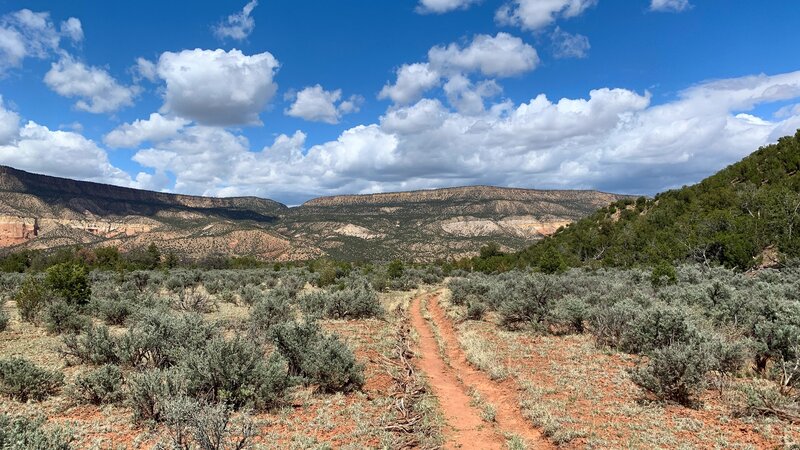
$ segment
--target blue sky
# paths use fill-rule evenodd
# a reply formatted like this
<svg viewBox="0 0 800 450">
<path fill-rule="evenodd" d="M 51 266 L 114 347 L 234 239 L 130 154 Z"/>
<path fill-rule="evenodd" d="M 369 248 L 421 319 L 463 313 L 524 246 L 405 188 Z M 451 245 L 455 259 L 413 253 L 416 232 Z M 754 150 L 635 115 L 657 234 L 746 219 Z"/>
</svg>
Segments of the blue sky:
<svg viewBox="0 0 800 450">
<path fill-rule="evenodd" d="M 490 184 L 537 188 L 594 188 L 609 191 L 649 194 L 696 181 L 800 126 L 800 74 L 795 50 L 800 47 L 796 26 L 800 5 L 795 1 L 609 0 L 442 0 L 305 2 L 260 0 L 248 2 L 26 2 L 0 1 L 0 96 L 0 163 L 42 173 L 156 190 L 208 195 L 259 195 L 294 204 L 318 195 L 385 191 L 473 184 Z"/>
</svg>

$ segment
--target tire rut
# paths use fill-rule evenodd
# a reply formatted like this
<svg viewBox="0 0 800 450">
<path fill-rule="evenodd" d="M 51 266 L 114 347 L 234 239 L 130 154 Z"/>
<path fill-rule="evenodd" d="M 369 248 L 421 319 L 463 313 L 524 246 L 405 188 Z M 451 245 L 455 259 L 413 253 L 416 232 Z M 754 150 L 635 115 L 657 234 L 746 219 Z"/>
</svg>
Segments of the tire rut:
<svg viewBox="0 0 800 450">
<path fill-rule="evenodd" d="M 420 296 L 414 299 L 410 308 L 410 320 L 419 335 L 419 350 L 422 356 L 418 361 L 418 366 L 426 375 L 434 394 L 437 398 L 448 426 L 445 435 L 447 441 L 444 448 L 477 449 L 505 448 L 505 435 L 513 434 L 523 439 L 530 449 L 550 449 L 555 447 L 547 441 L 537 429 L 524 418 L 519 406 L 517 390 L 513 380 L 502 382 L 494 381 L 485 373 L 475 368 L 467 361 L 465 353 L 460 347 L 453 326 L 439 304 L 439 293 Z M 495 421 L 492 425 L 482 419 L 478 410 L 470 404 L 469 389 L 474 389 L 487 402 L 495 407 Z M 440 334 L 449 364 L 441 357 L 431 323 L 424 319 L 420 300 L 427 297 L 427 309 Z"/>
</svg>

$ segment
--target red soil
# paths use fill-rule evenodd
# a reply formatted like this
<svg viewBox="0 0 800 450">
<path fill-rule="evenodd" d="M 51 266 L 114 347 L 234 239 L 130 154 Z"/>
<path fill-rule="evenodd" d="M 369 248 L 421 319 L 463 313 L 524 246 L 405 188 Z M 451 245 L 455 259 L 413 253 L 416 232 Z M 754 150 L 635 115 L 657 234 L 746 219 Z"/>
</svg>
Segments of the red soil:
<svg viewBox="0 0 800 450">
<path fill-rule="evenodd" d="M 443 413 L 450 429 L 446 434 L 448 448 L 504 448 L 503 434 L 511 433 L 524 439 L 530 448 L 552 448 L 537 429 L 525 420 L 519 408 L 517 390 L 510 382 L 500 383 L 492 380 L 484 373 L 471 366 L 458 344 L 454 328 L 438 304 L 438 294 L 429 297 L 428 309 L 439 330 L 450 366 L 443 360 L 431 327 L 421 315 L 421 298 L 415 298 L 410 308 L 411 322 L 420 336 L 419 347 L 422 357 L 417 366 L 427 375 L 429 383 L 440 404 Z M 496 409 L 495 426 L 491 427 L 482 420 L 476 408 L 470 405 L 469 389 L 474 389 Z"/>
</svg>

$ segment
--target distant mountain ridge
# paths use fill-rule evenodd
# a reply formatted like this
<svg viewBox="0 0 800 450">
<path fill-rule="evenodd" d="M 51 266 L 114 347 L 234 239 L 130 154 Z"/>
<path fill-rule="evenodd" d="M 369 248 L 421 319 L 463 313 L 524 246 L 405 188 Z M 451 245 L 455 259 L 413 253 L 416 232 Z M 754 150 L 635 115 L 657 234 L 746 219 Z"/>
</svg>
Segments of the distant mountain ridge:
<svg viewBox="0 0 800 450">
<path fill-rule="evenodd" d="M 124 251 L 142 247 L 154 241 L 162 249 L 193 257 L 201 257 L 209 254 L 248 255 L 265 259 L 292 260 L 329 256 L 346 259 L 386 259 L 398 257 L 407 259 L 428 260 L 472 254 L 488 242 L 497 242 L 509 249 L 519 249 L 567 224 L 625 196 L 591 191 L 535 190 L 481 186 L 390 193 L 320 197 L 291 208 L 277 201 L 253 197 L 215 198 L 155 192 L 35 174 L 0 165 L 0 247 L 45 249 L 69 245 L 101 246 L 114 244 Z"/>
</svg>

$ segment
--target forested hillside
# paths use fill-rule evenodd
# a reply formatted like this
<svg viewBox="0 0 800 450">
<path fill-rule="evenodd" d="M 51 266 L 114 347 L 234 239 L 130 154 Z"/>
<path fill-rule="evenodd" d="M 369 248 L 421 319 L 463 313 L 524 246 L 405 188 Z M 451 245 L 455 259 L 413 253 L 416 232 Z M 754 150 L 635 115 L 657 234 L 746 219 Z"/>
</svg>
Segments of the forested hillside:
<svg viewBox="0 0 800 450">
<path fill-rule="evenodd" d="M 709 265 L 720 264 L 734 268 L 745 269 L 780 258 L 794 258 L 800 256 L 800 179 L 797 175 L 800 164 L 800 130 L 796 135 L 782 138 L 775 144 L 761 148 L 741 161 L 726 168 L 695 185 L 660 193 L 652 199 L 620 200 L 586 218 L 561 229 L 552 236 L 514 255 L 483 258 L 479 265 L 486 267 L 501 265 L 538 265 L 547 270 L 556 270 L 568 266 L 617 266 L 656 265 L 662 262 L 694 261 Z"/>
</svg>

